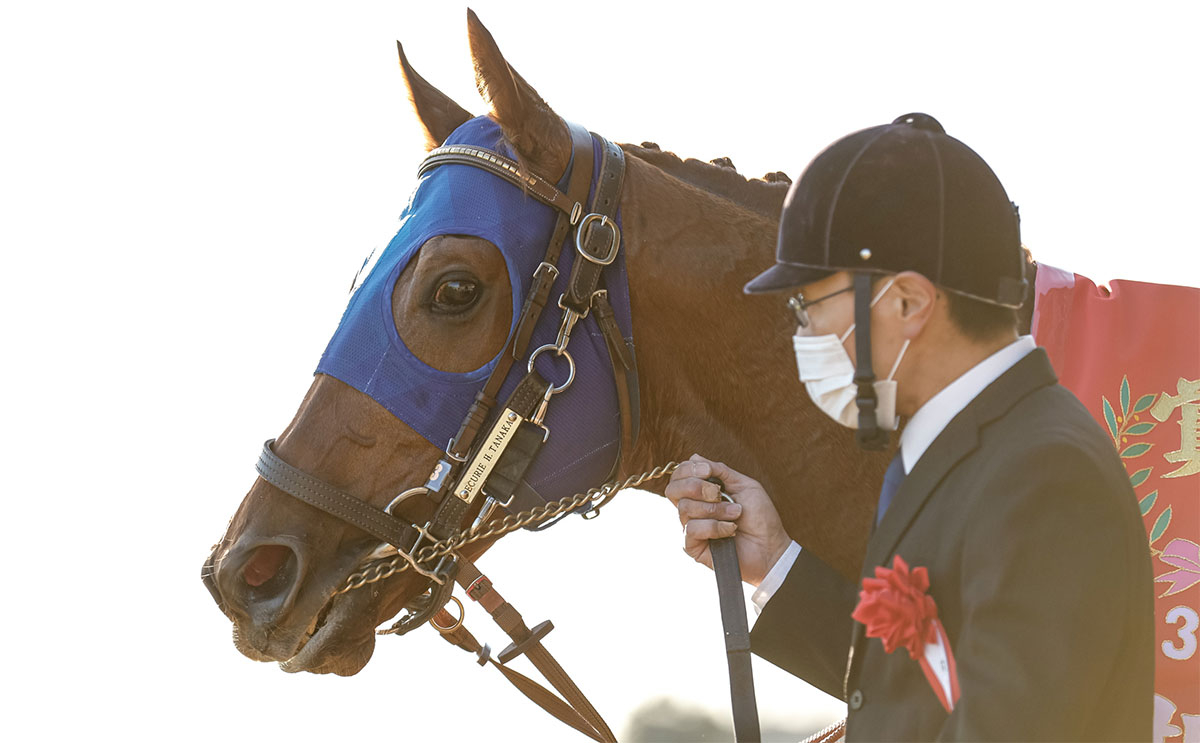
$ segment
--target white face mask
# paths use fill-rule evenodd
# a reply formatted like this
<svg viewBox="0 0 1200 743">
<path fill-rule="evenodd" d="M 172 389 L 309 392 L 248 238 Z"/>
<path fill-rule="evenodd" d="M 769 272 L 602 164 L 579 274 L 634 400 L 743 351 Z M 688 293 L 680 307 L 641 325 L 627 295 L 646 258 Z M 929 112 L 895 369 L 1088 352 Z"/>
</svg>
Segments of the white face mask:
<svg viewBox="0 0 1200 743">
<path fill-rule="evenodd" d="M 799 376 L 814 404 L 841 425 L 854 429 L 858 428 L 857 386 L 854 382 L 855 369 L 843 343 L 855 328 L 853 323 L 841 337 L 834 334 L 815 336 L 794 335 L 793 341 Z M 893 377 L 909 345 L 906 339 L 886 379 L 873 383 L 877 399 L 876 416 L 878 426 L 884 430 L 896 430 L 899 422 L 895 409 L 897 384 Z M 869 304 L 873 308 L 895 281 L 891 279 Z"/>
</svg>

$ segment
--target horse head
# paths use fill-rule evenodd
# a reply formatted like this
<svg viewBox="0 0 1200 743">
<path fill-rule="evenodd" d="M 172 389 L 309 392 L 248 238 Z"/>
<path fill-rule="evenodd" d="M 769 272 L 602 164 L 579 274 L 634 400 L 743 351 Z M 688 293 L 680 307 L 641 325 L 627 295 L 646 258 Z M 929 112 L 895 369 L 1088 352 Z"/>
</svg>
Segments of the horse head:
<svg viewBox="0 0 1200 743">
<path fill-rule="evenodd" d="M 544 426 L 554 433 L 526 476 L 525 492 L 556 499 L 691 451 L 714 452 L 762 480 L 770 492 L 805 493 L 780 504 L 788 531 L 844 573 L 854 574 L 861 560 L 870 506 L 859 494 L 877 487 L 884 459 L 861 461 L 848 454 L 850 437 L 810 405 L 799 387 L 765 390 L 745 379 L 789 377 L 788 316 L 770 300 L 740 297 L 740 285 L 770 261 L 778 212 L 787 185 L 775 173 L 765 181 L 747 181 L 726 165 L 682 161 L 649 145 L 624 147 L 627 162 L 620 206 L 625 250 L 605 275 L 621 337 L 628 342 L 637 319 L 641 435 L 632 447 L 619 412 L 617 382 L 609 368 L 610 338 L 596 330 L 596 318 L 583 318 L 572 342 L 581 380 L 550 408 Z M 477 168 L 446 166 L 423 174 L 392 244 L 362 270 L 344 317 L 294 418 L 274 443 L 273 452 L 286 463 L 378 509 L 430 478 L 485 380 L 506 354 L 556 222 L 556 213 L 513 185 Z M 430 583 L 409 570 L 349 592 L 346 579 L 381 550 L 380 539 L 257 479 L 204 568 L 205 583 L 233 624 L 235 645 L 251 659 L 278 661 L 284 670 L 351 675 L 363 668 L 373 652 L 376 627 L 409 606 Z M 581 152 L 568 126 L 506 61 L 490 34 L 470 11 L 468 29 L 477 85 L 491 112 L 476 119 L 418 75 L 400 50 L 400 64 L 429 148 L 474 147 L 504 155 L 523 172 L 564 188 Z M 430 498 L 414 497 L 401 501 L 393 515 L 410 524 L 429 523 L 436 506 Z M 560 313 L 553 309 L 532 332 L 529 349 L 554 340 Z M 574 257 L 567 249 L 549 296 L 558 298 Z M 568 373 L 554 353 L 540 361 L 548 380 Z M 469 560 L 488 547 L 486 540 L 462 549 Z M 467 525 L 482 507 L 477 501 L 464 518 Z M 699 346 L 722 349 L 716 354 L 697 354 Z M 524 372 L 528 353 L 514 367 Z"/>
</svg>

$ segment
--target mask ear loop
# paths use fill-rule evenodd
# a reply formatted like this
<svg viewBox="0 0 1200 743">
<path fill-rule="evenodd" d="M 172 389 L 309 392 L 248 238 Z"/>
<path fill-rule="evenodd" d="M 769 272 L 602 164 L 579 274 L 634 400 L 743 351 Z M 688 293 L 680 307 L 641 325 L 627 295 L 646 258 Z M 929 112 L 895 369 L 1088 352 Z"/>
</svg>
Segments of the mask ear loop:
<svg viewBox="0 0 1200 743">
<path fill-rule="evenodd" d="M 870 302 L 869 308 L 873 308 L 894 283 L 895 279 L 894 277 L 888 280 L 883 287 Z M 854 331 L 857 325 L 857 321 L 852 323 L 850 327 L 846 330 L 844 334 L 839 337 L 839 343 L 844 344 L 849 335 Z"/>
<path fill-rule="evenodd" d="M 845 341 L 854 330 L 855 330 L 857 323 L 852 323 L 850 327 L 839 338 L 839 343 L 844 345 Z"/>
<path fill-rule="evenodd" d="M 905 339 L 901 349 L 885 381 L 892 381 L 895 373 L 903 358 L 910 343 L 910 339 Z"/>
<path fill-rule="evenodd" d="M 883 287 L 870 302 L 870 307 L 874 307 L 895 282 L 895 277 L 892 277 L 887 281 Z"/>
<path fill-rule="evenodd" d="M 893 380 L 895 373 L 909 346 L 911 339 L 905 339 L 901 349 L 885 381 Z M 874 305 L 893 284 L 895 280 L 894 277 L 887 282 L 882 291 L 880 291 L 872 302 L 872 308 Z"/>
</svg>

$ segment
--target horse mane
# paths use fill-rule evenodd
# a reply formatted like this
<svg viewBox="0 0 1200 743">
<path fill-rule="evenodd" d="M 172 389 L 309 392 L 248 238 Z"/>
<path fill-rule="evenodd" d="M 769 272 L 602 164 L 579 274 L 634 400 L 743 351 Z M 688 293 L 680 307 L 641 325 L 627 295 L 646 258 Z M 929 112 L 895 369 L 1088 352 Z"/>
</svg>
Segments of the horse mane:
<svg viewBox="0 0 1200 743">
<path fill-rule="evenodd" d="M 643 142 L 640 146 L 627 144 L 621 146 L 626 152 L 687 184 L 706 192 L 723 198 L 773 220 L 778 220 L 782 207 L 782 203 L 792 179 L 780 171 L 767 174 L 763 179 L 748 179 L 738 173 L 731 160 L 723 157 L 707 163 L 693 158 L 683 159 L 671 152 L 663 150 L 654 142 Z"/>
<path fill-rule="evenodd" d="M 718 196 L 778 222 L 782 208 L 782 204 L 791 180 L 784 172 L 778 171 L 766 174 L 762 179 L 748 179 L 739 174 L 729 158 L 723 157 L 707 162 L 691 158 L 683 159 L 672 152 L 662 150 L 655 142 L 643 142 L 640 146 L 628 144 L 621 145 L 625 151 L 688 185 L 712 195 Z M 1023 247 L 1025 262 L 1025 278 L 1029 286 L 1025 304 L 1017 311 L 1018 329 L 1021 334 L 1029 334 L 1032 325 L 1033 297 L 1037 264 L 1029 250 Z"/>
</svg>

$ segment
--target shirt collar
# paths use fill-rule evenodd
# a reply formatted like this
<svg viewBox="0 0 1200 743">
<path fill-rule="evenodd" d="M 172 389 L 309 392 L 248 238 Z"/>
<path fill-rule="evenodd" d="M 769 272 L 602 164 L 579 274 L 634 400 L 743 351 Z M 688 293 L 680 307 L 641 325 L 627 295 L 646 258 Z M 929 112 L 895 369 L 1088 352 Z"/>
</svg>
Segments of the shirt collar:
<svg viewBox="0 0 1200 743">
<path fill-rule="evenodd" d="M 941 390 L 925 403 L 913 416 L 901 434 L 901 449 L 905 474 L 909 473 L 932 443 L 956 415 L 960 412 L 987 387 L 1037 347 L 1032 336 L 1022 336 L 1015 341 L 991 355 L 963 374 Z"/>
</svg>

